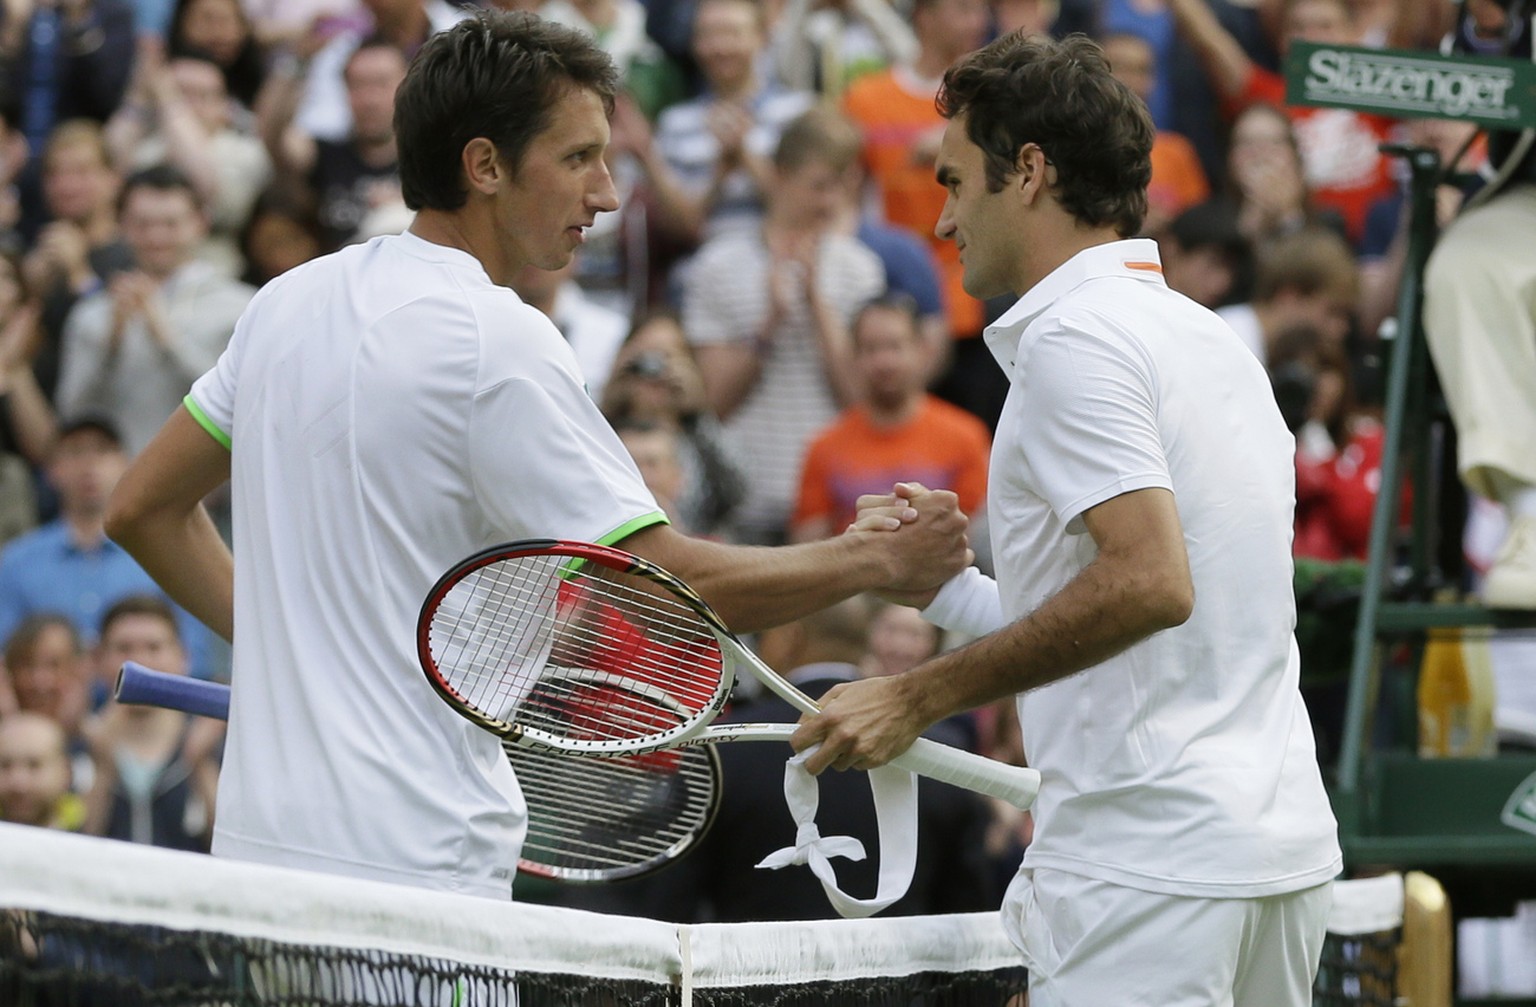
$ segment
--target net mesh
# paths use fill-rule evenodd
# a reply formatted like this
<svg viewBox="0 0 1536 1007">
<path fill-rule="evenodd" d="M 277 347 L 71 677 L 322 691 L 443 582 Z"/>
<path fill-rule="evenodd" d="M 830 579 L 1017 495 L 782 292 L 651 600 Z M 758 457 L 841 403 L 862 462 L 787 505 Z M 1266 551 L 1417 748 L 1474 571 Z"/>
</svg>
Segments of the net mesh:
<svg viewBox="0 0 1536 1007">
<path fill-rule="evenodd" d="M 1314 988 L 1313 1007 L 1342 1007 L 1346 1005 L 1367 1005 L 1371 1007 L 1393 1007 L 1397 1002 L 1397 957 L 1401 936 L 1404 907 L 1404 889 L 1402 876 L 1395 873 L 1369 878 L 1335 883 L 1329 927 Z"/>
<path fill-rule="evenodd" d="M 891 1007 L 1023 1007 L 1026 977 L 994 914 L 810 922 L 683 926 L 527 904 L 513 904 L 246 864 L 11 826 L 0 826 L 0 1003 L 22 1007 L 246 1007 L 338 1007 L 388 1005 L 431 1007 L 662 1007 L 797 1007 L 813 1005 L 887 1005 Z M 1313 1003 L 1320 1005 L 1392 1005 L 1403 898 L 1401 878 L 1395 876 L 1339 884 Z"/>
<path fill-rule="evenodd" d="M 509 904 L 0 825 L 0 1003 L 39 1007 L 94 1005 L 339 1007 L 385 1005 L 443 1007 L 710 1005 L 1018 1005 L 1027 979 L 993 914 L 881 920 L 684 926 L 528 904 Z"/>
</svg>

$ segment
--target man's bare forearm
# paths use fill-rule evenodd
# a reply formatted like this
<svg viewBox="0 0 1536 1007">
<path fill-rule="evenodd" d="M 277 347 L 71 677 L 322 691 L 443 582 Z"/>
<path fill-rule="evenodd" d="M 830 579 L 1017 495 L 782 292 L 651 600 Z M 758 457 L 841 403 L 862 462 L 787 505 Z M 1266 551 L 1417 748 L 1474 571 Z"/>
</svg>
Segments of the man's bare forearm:
<svg viewBox="0 0 1536 1007">
<path fill-rule="evenodd" d="M 109 503 L 106 525 L 107 534 L 125 548 L 174 601 L 227 640 L 233 637 L 233 557 L 200 501 L 229 478 L 229 454 L 183 407 L 178 409 L 149 446 L 138 456 L 115 488 Z"/>
<path fill-rule="evenodd" d="M 140 522 L 130 530 L 116 525 L 109 528 L 115 541 L 124 547 L 175 602 L 226 640 L 233 639 L 233 556 L 204 508 L 199 504 L 195 510 L 179 520 L 164 517 Z"/>
<path fill-rule="evenodd" d="M 909 673 L 908 690 L 929 723 L 1009 696 L 1045 686 L 1107 660 L 1158 631 L 1177 625 L 1187 616 L 1176 602 L 1166 599 L 1155 584 L 1112 565 L 1095 562 L 1032 613 L 975 642 L 934 659 Z"/>
<path fill-rule="evenodd" d="M 970 559 L 965 544 L 965 519 L 954 505 L 953 493 L 934 493 L 932 499 L 915 501 L 916 521 L 894 533 L 887 531 L 854 533 L 812 543 L 772 548 L 735 546 L 689 538 L 664 525 L 647 529 L 620 542 L 621 547 L 662 565 L 699 592 L 734 630 L 749 631 L 784 624 L 863 592 L 892 587 L 936 586 L 958 571 Z"/>
</svg>

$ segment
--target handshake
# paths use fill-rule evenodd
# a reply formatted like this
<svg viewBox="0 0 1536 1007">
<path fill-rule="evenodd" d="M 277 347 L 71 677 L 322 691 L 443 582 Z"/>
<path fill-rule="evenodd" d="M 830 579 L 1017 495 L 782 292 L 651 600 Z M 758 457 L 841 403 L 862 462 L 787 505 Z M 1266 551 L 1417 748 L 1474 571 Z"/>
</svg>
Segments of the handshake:
<svg viewBox="0 0 1536 1007">
<path fill-rule="evenodd" d="M 974 555 L 967 538 L 968 517 L 959 510 L 957 495 L 950 491 L 931 490 L 915 482 L 897 483 L 889 494 L 865 494 L 858 499 L 855 521 L 846 529 L 845 534 L 863 537 L 867 547 L 883 551 L 890 572 L 887 584 L 878 594 L 887 600 L 917 608 L 926 607 L 943 584 L 973 562 Z"/>
</svg>

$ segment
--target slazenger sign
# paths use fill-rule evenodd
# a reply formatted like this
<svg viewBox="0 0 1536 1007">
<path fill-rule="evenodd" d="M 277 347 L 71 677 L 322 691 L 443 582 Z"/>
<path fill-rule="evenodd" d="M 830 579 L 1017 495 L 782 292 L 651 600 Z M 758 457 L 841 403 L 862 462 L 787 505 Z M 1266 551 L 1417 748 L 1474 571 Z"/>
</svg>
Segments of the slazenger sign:
<svg viewBox="0 0 1536 1007">
<path fill-rule="evenodd" d="M 1393 117 L 1422 117 L 1468 119 L 1494 128 L 1521 128 L 1536 125 L 1536 65 L 1518 60 L 1444 57 L 1426 53 L 1297 43 L 1289 49 L 1286 66 L 1287 101 L 1292 104 L 1350 108 Z"/>
</svg>

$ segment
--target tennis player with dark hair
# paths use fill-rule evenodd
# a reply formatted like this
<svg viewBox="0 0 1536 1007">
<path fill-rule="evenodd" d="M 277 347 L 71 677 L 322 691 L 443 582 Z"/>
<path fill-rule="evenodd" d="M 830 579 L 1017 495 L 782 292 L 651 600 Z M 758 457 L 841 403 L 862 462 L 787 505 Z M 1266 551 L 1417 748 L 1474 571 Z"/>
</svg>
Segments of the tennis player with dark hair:
<svg viewBox="0 0 1536 1007">
<path fill-rule="evenodd" d="M 1153 128 L 1143 104 L 1111 76 L 1098 46 L 1080 36 L 1057 42 L 1014 34 L 1000 39 L 949 69 L 939 96 L 947 124 L 936 173 L 949 192 L 936 232 L 960 246 L 966 287 L 976 297 L 1022 295 L 985 335 L 1012 384 L 994 444 L 988 504 L 997 581 L 968 571 L 936 592 L 910 596 L 933 622 L 985 637 L 900 675 L 839 686 L 795 737 L 796 748 L 822 743 L 808 769 L 883 764 L 929 725 L 956 712 L 1016 693 L 1025 752 L 1042 775 L 1033 841 L 1004 903 L 1004 923 L 1031 968 L 1030 1005 L 1307 1005 L 1341 854 L 1298 684 L 1290 555 L 1294 501 L 1293 444 L 1261 366 L 1219 317 L 1165 286 L 1154 242 L 1134 238 L 1143 219 Z M 878 517 L 891 498 L 861 500 L 861 520 Z"/>
<path fill-rule="evenodd" d="M 897 535 L 867 534 L 817 548 L 746 550 L 692 540 L 671 529 L 613 431 L 586 395 L 570 348 L 548 320 L 508 288 L 520 268 L 565 266 L 597 215 L 618 205 L 604 158 L 617 73 L 607 57 L 581 33 L 521 14 L 478 12 L 423 45 L 400 88 L 395 111 L 404 198 L 418 214 L 410 229 L 312 261 L 267 284 L 241 319 L 229 348 L 133 466 L 111 501 L 108 528 L 181 603 L 235 642 L 231 716 L 213 850 L 220 855 L 504 898 L 525 830 L 524 803 L 498 739 L 475 728 L 437 698 L 416 663 L 415 624 L 428 589 L 457 560 L 500 541 L 536 537 L 619 543 L 685 577 L 741 629 L 787 620 L 878 584 L 931 589 L 965 563 L 964 524 L 950 493 L 917 493 Z M 198 501 L 230 478 L 235 520 L 233 554 L 222 543 Z"/>
</svg>

